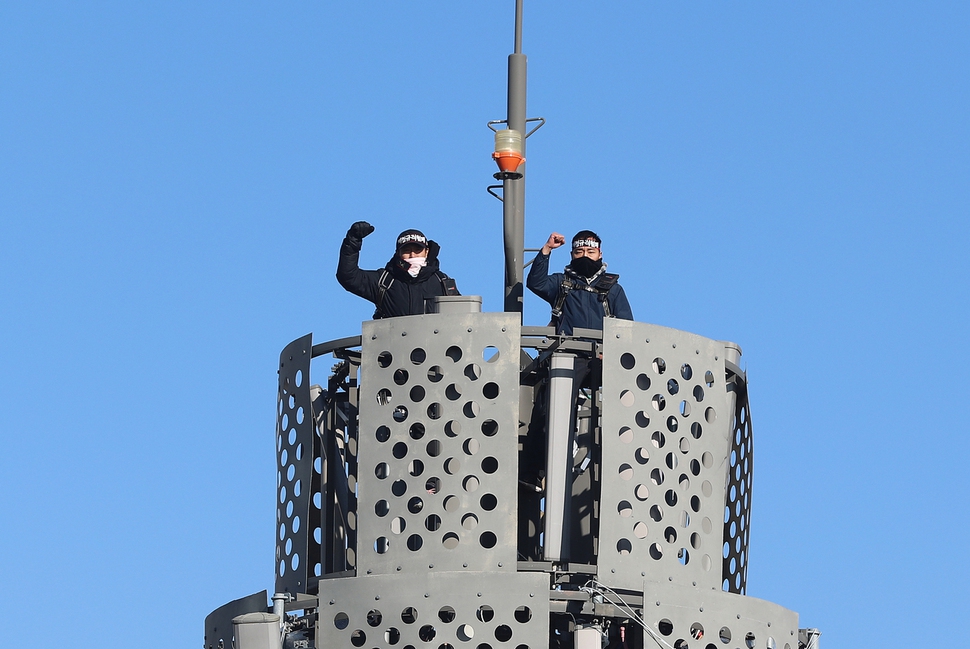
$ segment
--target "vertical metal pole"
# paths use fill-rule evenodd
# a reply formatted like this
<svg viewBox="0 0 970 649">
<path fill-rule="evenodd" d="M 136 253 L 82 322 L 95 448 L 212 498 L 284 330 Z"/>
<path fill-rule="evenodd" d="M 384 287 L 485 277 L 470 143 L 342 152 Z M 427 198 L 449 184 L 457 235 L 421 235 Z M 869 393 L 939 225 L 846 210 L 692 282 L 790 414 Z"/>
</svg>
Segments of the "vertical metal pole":
<svg viewBox="0 0 970 649">
<path fill-rule="evenodd" d="M 524 175 L 520 180 L 503 180 L 503 209 L 505 260 L 505 311 L 522 313 L 524 252 L 524 210 L 526 165 L 524 162 L 517 170 Z M 521 52 L 522 10 L 523 0 L 516 0 L 514 53 L 509 56 L 508 65 L 508 80 L 507 127 L 518 131 L 523 134 L 523 156 L 525 156 L 526 100 L 527 57 Z"/>
<path fill-rule="evenodd" d="M 568 353 L 555 353 L 550 357 L 549 372 L 549 400 L 548 405 L 544 517 L 543 560 L 557 562 L 568 557 L 567 529 L 571 495 L 572 450 L 574 435 L 575 357 Z"/>
</svg>

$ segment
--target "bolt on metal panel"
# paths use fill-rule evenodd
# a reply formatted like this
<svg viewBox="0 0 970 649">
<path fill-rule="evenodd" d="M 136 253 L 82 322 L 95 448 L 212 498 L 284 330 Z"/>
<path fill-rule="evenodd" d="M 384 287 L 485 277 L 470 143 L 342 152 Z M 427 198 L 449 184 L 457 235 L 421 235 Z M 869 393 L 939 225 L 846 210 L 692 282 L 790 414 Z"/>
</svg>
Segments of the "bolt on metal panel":
<svg viewBox="0 0 970 649">
<path fill-rule="evenodd" d="M 277 489 L 276 576 L 276 592 L 306 592 L 309 561 L 311 557 L 318 562 L 321 548 L 307 532 L 310 497 L 309 480 L 312 468 L 314 435 L 311 408 L 309 372 L 312 347 L 312 333 L 294 341 L 285 347 L 280 357 L 276 436 L 278 483 Z"/>
<path fill-rule="evenodd" d="M 506 573 L 492 572 L 472 575 L 468 573 L 426 572 L 422 574 L 375 575 L 322 582 L 319 599 L 316 647 L 327 647 L 475 647 L 544 649 L 549 643 L 549 619 L 548 576 L 543 573 Z"/>
<path fill-rule="evenodd" d="M 359 436 L 359 496 L 358 574 L 424 573 L 430 570 L 442 571 L 469 570 L 514 571 L 516 558 L 516 509 L 520 326 L 517 314 L 471 313 L 400 317 L 364 323 L 362 341 Z"/>
<path fill-rule="evenodd" d="M 643 577 L 720 590 L 725 494 L 733 419 L 725 379 L 725 344 L 685 332 L 648 324 L 608 318 L 604 323 L 602 409 L 602 485 L 598 562 L 599 579 L 612 587 L 639 588 Z"/>
</svg>

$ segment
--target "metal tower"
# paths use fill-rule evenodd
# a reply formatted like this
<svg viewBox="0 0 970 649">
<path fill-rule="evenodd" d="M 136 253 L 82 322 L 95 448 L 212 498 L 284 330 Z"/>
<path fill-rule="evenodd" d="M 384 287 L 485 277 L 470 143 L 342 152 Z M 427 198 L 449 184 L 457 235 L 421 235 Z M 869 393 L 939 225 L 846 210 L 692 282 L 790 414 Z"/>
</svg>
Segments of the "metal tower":
<svg viewBox="0 0 970 649">
<path fill-rule="evenodd" d="M 752 434 L 746 381 L 737 345 L 651 324 L 606 318 L 602 330 L 577 330 L 572 337 L 522 324 L 524 167 L 499 173 L 506 227 L 505 313 L 482 313 L 478 296 L 438 298 L 437 313 L 363 322 L 360 336 L 314 344 L 311 333 L 288 344 L 280 356 L 276 440 L 278 470 L 275 586 L 270 607 L 265 591 L 225 604 L 206 617 L 204 649 L 356 648 L 419 649 L 599 649 L 610 648 L 791 649 L 817 645 L 817 630 L 799 629 L 797 613 L 746 595 L 752 471 Z M 509 108 L 505 126 L 525 135 L 525 55 L 521 53 L 522 0 L 516 0 L 515 52 L 509 57 Z"/>
</svg>

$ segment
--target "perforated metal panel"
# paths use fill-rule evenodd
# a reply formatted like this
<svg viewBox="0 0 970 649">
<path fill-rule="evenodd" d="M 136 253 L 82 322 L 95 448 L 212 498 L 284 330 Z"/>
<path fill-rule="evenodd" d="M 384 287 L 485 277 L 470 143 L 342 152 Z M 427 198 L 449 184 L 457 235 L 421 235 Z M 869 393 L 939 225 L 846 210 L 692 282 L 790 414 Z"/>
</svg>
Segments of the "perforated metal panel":
<svg viewBox="0 0 970 649">
<path fill-rule="evenodd" d="M 643 647 L 663 646 L 657 639 L 676 649 L 798 649 L 798 614 L 767 601 L 726 592 L 679 586 L 668 582 L 644 582 L 643 618 L 650 631 L 644 631 Z"/>
<path fill-rule="evenodd" d="M 306 592 L 309 557 L 319 561 L 320 544 L 307 531 L 311 467 L 314 436 L 310 402 L 309 373 L 313 336 L 309 334 L 290 343 L 281 353 L 280 360 L 276 436 L 278 480 L 277 491 L 276 592 Z"/>
<path fill-rule="evenodd" d="M 738 381 L 736 392 L 737 396 L 731 441 L 731 449 L 729 457 L 729 470 L 725 509 L 724 546 L 722 573 L 724 590 L 736 593 L 744 593 L 746 589 L 746 579 L 748 563 L 748 547 L 750 527 L 753 440 L 750 420 L 746 386 Z"/>
<path fill-rule="evenodd" d="M 519 649 L 545 649 L 548 645 L 549 612 L 548 577 L 540 573 L 493 573 L 475 575 L 472 582 L 468 573 L 431 573 L 408 575 L 380 575 L 322 582 L 319 602 L 316 647 L 478 647 L 484 649 L 514 648 Z"/>
<path fill-rule="evenodd" d="M 602 409 L 602 488 L 598 562 L 600 579 L 612 586 L 639 588 L 644 578 L 720 589 L 724 510 L 733 409 L 726 387 L 723 343 L 673 329 L 610 318 L 604 323 Z"/>
<path fill-rule="evenodd" d="M 519 398 L 518 372 L 520 327 L 517 314 L 471 314 L 404 317 L 368 322 L 363 325 L 360 393 L 358 574 L 468 570 L 515 571 L 517 443 Z"/>
</svg>

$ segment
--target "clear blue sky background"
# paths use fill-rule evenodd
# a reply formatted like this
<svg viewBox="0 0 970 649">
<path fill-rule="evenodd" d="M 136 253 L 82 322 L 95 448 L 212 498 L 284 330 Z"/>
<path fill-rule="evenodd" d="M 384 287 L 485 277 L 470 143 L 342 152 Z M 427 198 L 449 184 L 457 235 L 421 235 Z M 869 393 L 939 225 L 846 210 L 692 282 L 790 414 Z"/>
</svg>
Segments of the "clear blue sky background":
<svg viewBox="0 0 970 649">
<path fill-rule="evenodd" d="M 70 2 L 41 0 L 0 4 L 0 545 L 0 646 L 27 647 L 32 641 L 76 647 L 199 647 L 205 614 L 227 601 L 273 585 L 274 415 L 278 353 L 287 342 L 312 330 L 317 341 L 356 335 L 372 307 L 340 290 L 333 276 L 339 242 L 351 222 L 364 218 L 377 226 L 361 257 L 366 267 L 383 265 L 397 231 L 418 226 L 442 244 L 442 267 L 491 311 L 502 306 L 501 204 L 484 191 L 494 172 L 487 120 L 505 118 L 505 61 L 512 48 L 513 2 Z M 524 51 L 530 58 L 529 114 L 549 120 L 528 142 L 527 244 L 538 247 L 553 228 L 567 234 L 588 226 L 602 234 L 609 268 L 620 273 L 638 319 L 740 343 L 750 380 L 756 460 L 748 593 L 800 612 L 801 625 L 822 628 L 824 646 L 908 647 L 960 637 L 968 612 L 968 388 L 970 152 L 970 5 L 964 2 L 594 2 L 526 0 Z M 529 297 L 526 324 L 545 324 L 548 308 Z"/>
</svg>

